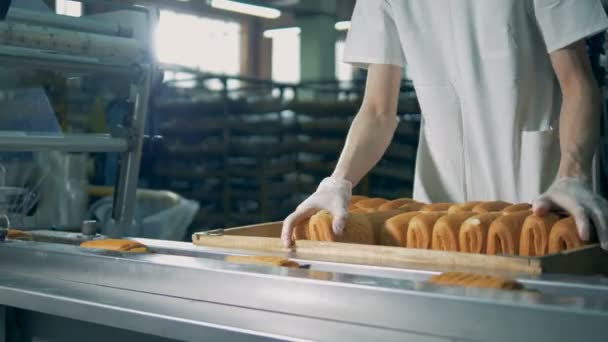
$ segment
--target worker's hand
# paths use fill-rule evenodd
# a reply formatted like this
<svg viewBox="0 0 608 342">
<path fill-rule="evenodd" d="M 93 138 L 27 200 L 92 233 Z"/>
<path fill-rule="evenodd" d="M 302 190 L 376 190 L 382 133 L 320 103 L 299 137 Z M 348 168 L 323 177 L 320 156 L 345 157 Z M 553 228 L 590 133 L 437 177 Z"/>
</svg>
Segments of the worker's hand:
<svg viewBox="0 0 608 342">
<path fill-rule="evenodd" d="M 292 234 L 294 227 L 320 210 L 326 210 L 332 215 L 333 219 L 332 227 L 334 234 L 340 235 L 344 228 L 348 207 L 352 194 L 352 183 L 342 178 L 332 177 L 324 179 L 319 185 L 316 191 L 299 205 L 294 212 L 287 217 L 283 223 L 281 238 L 285 247 L 290 247 L 292 243 Z"/>
<path fill-rule="evenodd" d="M 534 213 L 541 216 L 552 210 L 564 210 L 574 217 L 580 237 L 583 241 L 589 241 L 591 236 L 592 222 L 595 227 L 597 235 L 603 249 L 608 250 L 608 201 L 593 192 L 586 182 L 578 178 L 563 178 L 558 180 L 542 195 L 534 201 L 533 206 Z"/>
</svg>

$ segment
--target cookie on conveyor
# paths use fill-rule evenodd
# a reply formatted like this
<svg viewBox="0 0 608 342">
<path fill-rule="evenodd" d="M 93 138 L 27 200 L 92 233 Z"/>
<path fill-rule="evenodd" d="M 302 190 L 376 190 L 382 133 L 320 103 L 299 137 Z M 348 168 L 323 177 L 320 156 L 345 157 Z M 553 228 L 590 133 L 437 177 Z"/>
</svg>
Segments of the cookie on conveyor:
<svg viewBox="0 0 608 342">
<path fill-rule="evenodd" d="M 454 272 L 446 272 L 431 277 L 428 282 L 439 285 L 456 286 L 468 287 L 485 288 L 507 290 L 519 290 L 523 289 L 523 286 L 515 280 L 492 276 L 472 273 Z"/>
<path fill-rule="evenodd" d="M 275 256 L 249 256 L 229 255 L 224 258 L 224 261 L 233 263 L 248 264 L 268 266 L 272 266 L 294 268 L 299 268 L 300 266 L 297 262 L 286 259 L 281 257 Z"/>
<path fill-rule="evenodd" d="M 82 242 L 79 247 L 87 248 L 100 249 L 123 252 L 139 253 L 143 253 L 147 252 L 147 247 L 139 242 L 131 240 L 119 239 L 101 239 L 97 240 L 94 240 Z"/>
</svg>

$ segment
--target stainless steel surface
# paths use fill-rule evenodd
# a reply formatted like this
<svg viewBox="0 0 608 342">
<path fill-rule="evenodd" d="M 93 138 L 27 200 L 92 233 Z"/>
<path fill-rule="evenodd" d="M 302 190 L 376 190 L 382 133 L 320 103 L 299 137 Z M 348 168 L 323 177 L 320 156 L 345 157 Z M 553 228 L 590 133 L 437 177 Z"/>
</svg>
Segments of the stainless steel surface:
<svg viewBox="0 0 608 342">
<path fill-rule="evenodd" d="M 584 285 L 593 292 L 582 292 L 557 286 L 554 293 L 516 292 L 432 286 L 419 280 L 420 274 L 414 274 L 414 280 L 333 272 L 324 272 L 316 270 L 295 270 L 248 265 L 231 264 L 211 259 L 158 254 L 134 255 L 82 249 L 75 246 L 30 242 L 12 241 L 0 245 L 0 274 L 32 275 L 47 280 L 59 279 L 65 282 L 133 292 L 134 297 L 144 294 L 159 296 L 167 300 L 166 306 L 176 308 L 169 303 L 183 299 L 191 302 L 221 305 L 235 310 L 245 308 L 260 314 L 272 312 L 278 315 L 268 324 L 280 330 L 277 335 L 324 340 L 329 336 L 336 338 L 336 331 L 312 324 L 299 334 L 298 327 L 287 323 L 295 317 L 313 319 L 317 322 L 342 322 L 350 327 L 360 326 L 380 336 L 388 332 L 477 341 L 549 340 L 556 341 L 569 341 L 574 340 L 603 341 L 608 336 L 604 326 L 608 318 L 608 300 L 606 283 L 590 282 Z M 230 325 L 240 327 L 251 322 L 234 319 Z M 83 320 L 97 319 L 85 311 L 80 315 Z M 255 329 L 268 329 L 262 324 Z M 114 303 L 121 302 L 116 297 Z"/>
<path fill-rule="evenodd" d="M 120 138 L 115 138 L 108 135 L 95 135 L 73 134 L 59 135 L 37 134 L 34 133 L 30 134 L 22 132 L 0 132 L 0 151 L 53 151 L 76 152 L 122 152 L 127 150 L 127 143 L 126 139 Z"/>
<path fill-rule="evenodd" d="M 394 331 L 365 326 L 352 325 L 345 322 L 325 321 L 311 317 L 289 316 L 274 312 L 266 312 L 243 307 L 228 306 L 216 303 L 204 302 L 98 286 L 17 274 L 1 274 L 0 279 L 0 302 L 11 306 L 73 319 L 88 321 L 93 319 L 96 323 L 143 333 L 185 341 L 227 341 L 324 340 L 420 341 L 425 342 L 448 341 L 438 337 L 428 336 L 399 331 Z M 112 336 L 106 336 L 106 340 L 112 340 Z"/>
<path fill-rule="evenodd" d="M 22 22 L 33 24 L 86 32 L 115 36 L 130 37 L 134 29 L 128 25 L 101 21 L 96 20 L 85 17 L 75 17 L 42 13 L 34 11 L 26 10 L 12 7 L 9 11 L 6 18 L 7 21 Z"/>
</svg>

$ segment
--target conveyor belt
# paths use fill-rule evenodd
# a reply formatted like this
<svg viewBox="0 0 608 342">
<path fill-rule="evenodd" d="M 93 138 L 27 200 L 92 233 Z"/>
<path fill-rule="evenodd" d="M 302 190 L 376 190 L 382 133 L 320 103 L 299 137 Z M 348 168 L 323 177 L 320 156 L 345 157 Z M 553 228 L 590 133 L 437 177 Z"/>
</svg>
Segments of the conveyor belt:
<svg viewBox="0 0 608 342">
<path fill-rule="evenodd" d="M 330 340 L 447 340 L 488 341 L 539 340 L 565 341 L 576 340 L 605 341 L 607 334 L 604 326 L 608 318 L 608 285 L 604 278 L 558 277 L 521 278 L 526 286 L 540 292 L 514 292 L 432 286 L 423 281 L 435 271 L 405 270 L 299 260 L 312 266 L 308 271 L 226 263 L 221 260 L 227 251 L 196 247 L 186 243 L 143 240 L 156 253 L 133 255 L 82 249 L 76 246 L 41 242 L 11 241 L 0 244 L 0 303 L 28 310 L 38 310 L 48 314 L 71 318 L 76 311 L 80 320 L 177 339 L 194 340 L 209 329 L 218 334 L 237 334 L 264 338 Z M 65 304 L 75 309 L 66 311 Z M 115 314 L 123 319 L 110 318 Z"/>
</svg>

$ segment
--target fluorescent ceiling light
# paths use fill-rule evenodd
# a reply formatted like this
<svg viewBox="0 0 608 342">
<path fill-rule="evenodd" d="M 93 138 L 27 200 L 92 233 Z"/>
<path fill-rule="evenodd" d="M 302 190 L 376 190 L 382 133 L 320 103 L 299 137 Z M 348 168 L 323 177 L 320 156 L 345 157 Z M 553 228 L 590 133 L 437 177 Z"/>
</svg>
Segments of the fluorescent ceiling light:
<svg viewBox="0 0 608 342">
<path fill-rule="evenodd" d="M 277 9 L 273 8 L 249 4 L 236 1 L 226 0 L 210 0 L 210 5 L 214 8 L 236 12 L 244 14 L 256 16 L 269 19 L 275 19 L 281 16 L 281 11 Z"/>
<path fill-rule="evenodd" d="M 350 29 L 350 21 L 340 21 L 335 23 L 335 29 L 339 31 L 345 31 Z"/>
<path fill-rule="evenodd" d="M 264 38 L 273 38 L 280 35 L 295 35 L 300 34 L 301 30 L 300 27 L 284 27 L 286 28 L 281 28 L 265 30 L 263 34 Z"/>
</svg>

